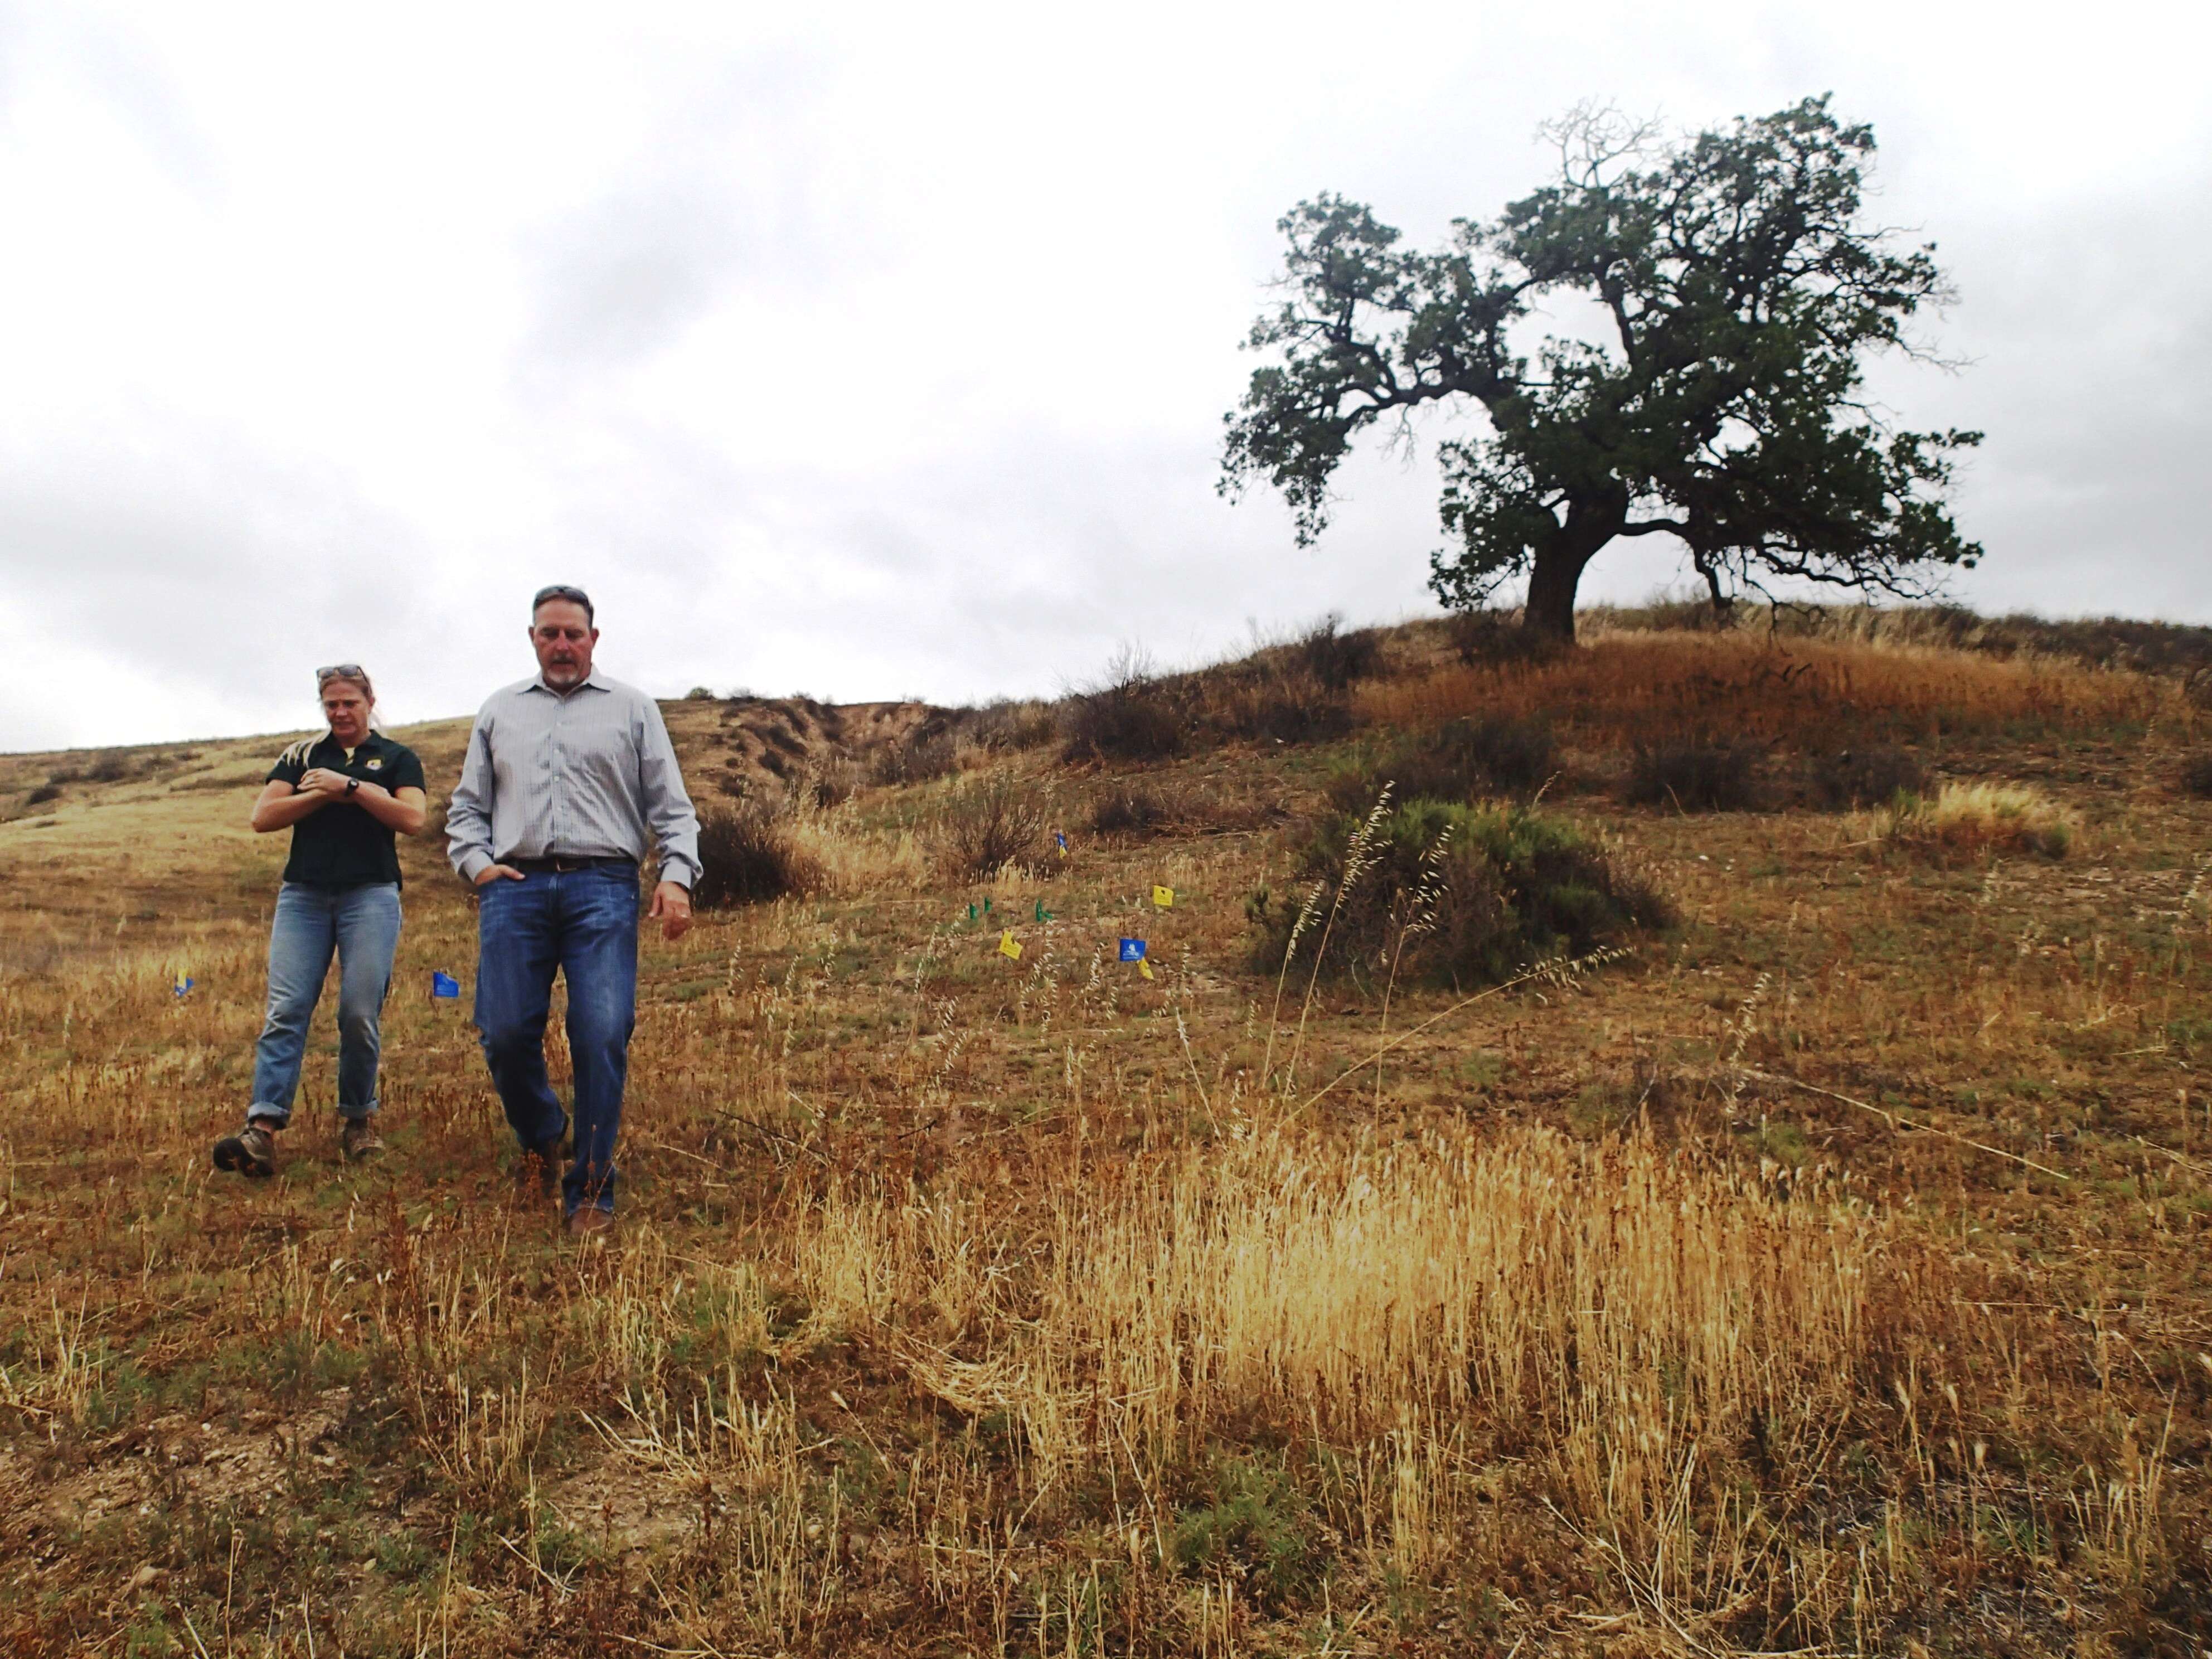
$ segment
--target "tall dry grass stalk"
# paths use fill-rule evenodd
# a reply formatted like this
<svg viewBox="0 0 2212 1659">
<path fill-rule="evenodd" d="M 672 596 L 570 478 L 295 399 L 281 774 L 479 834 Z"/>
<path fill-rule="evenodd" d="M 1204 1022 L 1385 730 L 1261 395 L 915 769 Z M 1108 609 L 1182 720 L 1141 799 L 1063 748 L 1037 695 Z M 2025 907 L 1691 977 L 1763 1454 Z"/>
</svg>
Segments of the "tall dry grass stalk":
<svg viewBox="0 0 2212 1659">
<path fill-rule="evenodd" d="M 1468 1419 L 1545 1447 L 1562 1499 L 1615 1537 L 1653 1542 L 1683 1526 L 1680 1495 L 1704 1443 L 1731 1441 L 1754 1420 L 1781 1437 L 1817 1437 L 1865 1341 L 1871 1270 L 1883 1231 L 1864 1211 L 1830 1196 L 1776 1197 L 1739 1173 L 1689 1166 L 1644 1139 L 1591 1146 L 1544 1132 L 1361 1149 L 1263 1128 L 1222 1150 L 1192 1152 L 1103 1193 L 1077 1184 L 1058 1192 L 1030 1237 L 951 1200 L 927 1205 L 869 1193 L 833 1194 L 811 1215 L 795 1264 L 819 1316 L 868 1329 L 903 1353 L 917 1382 L 963 1411 L 1009 1413 L 1041 1480 L 1133 1447 L 1158 1460 L 1186 1453 L 1213 1426 L 1259 1412 L 1333 1442 L 1359 1443 L 1425 1430 L 1434 1440 Z M 1407 1513 L 1440 1503 L 1437 1451 L 1401 1445 Z"/>
<path fill-rule="evenodd" d="M 836 896 L 921 885 L 927 875 L 924 851 L 909 830 L 877 830 L 864 823 L 854 799 L 823 805 L 811 792 L 800 791 L 786 821 L 793 844 L 821 870 L 823 890 Z"/>
</svg>

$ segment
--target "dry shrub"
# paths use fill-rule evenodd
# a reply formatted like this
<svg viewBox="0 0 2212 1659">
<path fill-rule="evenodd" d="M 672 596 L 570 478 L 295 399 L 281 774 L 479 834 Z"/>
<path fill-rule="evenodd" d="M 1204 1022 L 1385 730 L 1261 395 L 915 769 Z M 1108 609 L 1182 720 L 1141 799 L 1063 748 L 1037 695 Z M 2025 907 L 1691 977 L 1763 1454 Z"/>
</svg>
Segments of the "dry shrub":
<svg viewBox="0 0 2212 1659">
<path fill-rule="evenodd" d="M 906 735 L 876 750 L 869 759 L 869 781 L 878 787 L 897 787 L 929 781 L 948 775 L 957 769 L 958 743 L 950 729 L 927 721 Z"/>
<path fill-rule="evenodd" d="M 1377 982 L 1398 976 L 1467 983 L 1500 980 L 1545 957 L 1584 953 L 1639 927 L 1670 925 L 1673 908 L 1649 881 L 1557 819 L 1517 806 L 1474 808 L 1418 799 L 1394 806 L 1382 800 L 1366 814 L 1340 813 L 1328 821 L 1301 855 L 1297 874 L 1323 896 L 1303 908 L 1277 903 L 1263 890 L 1250 908 L 1260 931 L 1257 960 L 1267 969 L 1298 959 Z"/>
<path fill-rule="evenodd" d="M 63 793 L 61 785 L 50 781 L 34 787 L 26 797 L 25 805 L 40 805 L 58 799 Z"/>
<path fill-rule="evenodd" d="M 701 816 L 699 845 L 702 873 L 691 896 L 702 910 L 766 902 L 815 890 L 823 883 L 823 873 L 817 861 L 797 844 L 792 823 L 765 802 L 743 802 L 731 807 L 711 810 Z"/>
<path fill-rule="evenodd" d="M 1329 687 L 1309 671 L 1297 655 L 1279 647 L 1259 658 L 1208 668 L 1179 678 L 1173 686 L 1188 731 L 1217 742 L 1254 740 L 1279 744 L 1332 741 L 1348 733 L 1355 722 L 1347 693 Z"/>
<path fill-rule="evenodd" d="M 1166 833 L 1182 814 L 1185 804 L 1172 792 L 1163 787 L 1133 785 L 1105 790 L 1094 799 L 1087 822 L 1092 834 L 1106 836 L 1139 836 Z"/>
<path fill-rule="evenodd" d="M 1378 759 L 1340 774 L 1328 786 L 1328 799 L 1341 811 L 1363 811 L 1388 783 L 1399 801 L 1423 799 L 1462 804 L 1493 794 L 1528 794 L 1540 788 L 1555 774 L 1556 744 L 1547 723 L 1536 720 L 1482 718 L 1449 721 L 1432 731 L 1406 738 Z"/>
<path fill-rule="evenodd" d="M 2198 799 L 2212 799 L 2212 752 L 2194 756 L 2185 764 L 2180 775 L 2180 786 L 2184 792 Z"/>
<path fill-rule="evenodd" d="M 1291 676 L 1275 679 L 1260 688 L 1249 702 L 1249 714 L 1243 719 L 1217 720 L 1214 724 L 1223 735 L 1264 738 L 1283 744 L 1332 741 L 1348 734 L 1353 724 L 1351 706 L 1340 690 L 1315 677 Z"/>
<path fill-rule="evenodd" d="M 975 708 L 960 711 L 955 718 L 959 736 L 979 749 L 999 752 L 1019 751 L 1050 744 L 1059 731 L 1059 720 L 1053 705 L 1034 699 L 1001 699 Z"/>
<path fill-rule="evenodd" d="M 1523 626 L 1522 612 L 1516 611 L 1474 611 L 1452 613 L 1446 623 L 1448 641 L 1460 663 L 1466 665 L 1515 664 L 1547 659 L 1561 653 L 1566 647 L 1549 636 L 1533 634 Z"/>
<path fill-rule="evenodd" d="M 1357 682 L 1376 677 L 1382 670 L 1382 630 L 1372 628 L 1345 631 L 1341 613 L 1331 612 L 1293 642 L 1291 652 L 1307 676 L 1326 691 L 1341 692 Z"/>
<path fill-rule="evenodd" d="M 1699 736 L 1636 747 L 1624 786 L 1625 798 L 1632 804 L 1669 806 L 1684 812 L 1751 810 L 1759 803 L 1759 754 L 1751 744 Z"/>
<path fill-rule="evenodd" d="M 1739 741 L 1784 744 L 1799 750 L 1844 749 L 1887 734 L 1907 739 L 1933 732 L 2004 731 L 2021 726 L 2104 729 L 2159 718 L 2186 731 L 2196 718 L 2178 686 L 2143 677 L 2033 657 L 2001 659 L 1935 648 L 1827 641 L 1771 641 L 1745 633 L 1598 634 L 1581 648 L 1527 662 L 1449 666 L 1427 675 L 1364 685 L 1354 696 L 1360 722 L 1410 729 L 1467 715 L 1549 716 L 1564 735 L 1597 744 L 1662 744 L 1686 730 L 1726 731 Z"/>
<path fill-rule="evenodd" d="M 849 799 L 860 785 L 861 775 L 857 763 L 850 757 L 841 752 L 824 755 L 809 762 L 797 784 L 795 792 L 801 801 L 816 808 L 834 807 Z"/>
<path fill-rule="evenodd" d="M 1901 794 L 1917 793 L 1926 787 L 1925 769 L 1910 751 L 1879 744 L 1869 749 L 1847 750 L 1814 757 L 1808 768 L 1808 782 L 1814 800 L 1832 811 L 1880 805 Z"/>
<path fill-rule="evenodd" d="M 1171 689 L 1152 672 L 1148 660 L 1134 651 L 1123 651 L 1109 667 L 1104 681 L 1095 689 L 1071 696 L 1062 706 L 1063 758 L 1072 761 L 1157 760 L 1182 753 L 1185 734 L 1184 713 Z"/>
<path fill-rule="evenodd" d="M 1042 857 L 1048 801 L 1033 783 L 1000 775 L 969 784 L 947 797 L 937 829 L 940 863 L 955 879 L 984 879 L 1007 867 L 1027 868 Z"/>
<path fill-rule="evenodd" d="M 1972 858 L 1987 854 L 2024 852 L 2057 860 L 2066 856 L 2081 826 L 2077 814 L 2032 787 L 2015 784 L 1946 782 L 1933 795 L 1909 794 L 1899 797 L 1875 816 L 1874 834 L 1880 840 L 1945 856 Z"/>
</svg>

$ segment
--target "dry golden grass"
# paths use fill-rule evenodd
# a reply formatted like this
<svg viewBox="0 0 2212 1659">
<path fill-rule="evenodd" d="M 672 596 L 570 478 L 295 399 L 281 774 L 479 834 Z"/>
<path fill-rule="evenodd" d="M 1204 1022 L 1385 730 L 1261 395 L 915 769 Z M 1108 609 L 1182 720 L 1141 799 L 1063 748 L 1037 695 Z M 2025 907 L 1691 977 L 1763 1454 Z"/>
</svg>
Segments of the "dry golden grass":
<svg viewBox="0 0 2212 1659">
<path fill-rule="evenodd" d="M 2185 729 L 2195 716 L 2179 688 L 2165 682 L 2026 656 L 2000 659 L 1915 645 L 1766 637 L 1755 632 L 1641 634 L 1595 631 L 1584 647 L 1537 665 L 1442 665 L 1425 676 L 1363 686 L 1355 699 L 1363 720 L 1391 728 L 1430 724 L 1462 716 L 1545 717 L 1577 739 L 1620 745 L 1657 742 L 1693 728 L 1802 748 L 1846 746 L 1888 738 L 2166 724 Z"/>
<path fill-rule="evenodd" d="M 338 1164 L 322 1042 L 278 1177 L 251 1187 L 207 1167 L 249 1074 L 278 845 L 238 830 L 266 745 L 208 745 L 181 773 L 72 786 L 56 812 L 0 826 L 0 1640 L 22 1653 L 1309 1654 L 2185 1653 L 2210 1641 L 2212 1110 L 2197 1070 L 2212 1046 L 2212 808 L 2169 787 L 2187 716 L 2125 676 L 1996 679 L 1937 656 L 1838 645 L 1829 669 L 1878 723 L 1942 731 L 1948 779 L 2026 778 L 2084 829 L 2068 860 L 1869 858 L 1849 822 L 1802 811 L 1662 817 L 1557 787 L 1547 799 L 1670 890 L 1684 925 L 1598 972 L 1553 975 L 1477 1001 L 1400 987 L 1389 1012 L 1333 990 L 1270 1021 L 1273 979 L 1250 972 L 1244 894 L 1285 880 L 1296 826 L 1097 846 L 981 884 L 939 878 L 921 853 L 944 781 L 804 809 L 795 831 L 834 878 L 823 895 L 710 917 L 675 947 L 647 937 L 624 1146 L 626 1231 L 580 1252 L 510 1197 L 505 1131 L 462 1006 L 427 997 L 429 970 L 470 971 L 473 917 L 428 849 L 409 848 L 408 924 L 386 1028 L 385 1162 Z M 1358 694 L 1384 713 L 1550 707 L 1586 755 L 1772 688 L 1735 641 L 1610 639 L 1571 664 L 1384 682 Z M 1338 757 L 1273 747 L 1191 757 L 1156 779 L 1178 798 L 1311 810 Z M 695 777 L 722 750 L 720 704 L 673 719 Z M 978 767 L 1060 795 L 1033 755 Z M 1115 960 L 1122 934 L 1150 940 L 1154 980 Z M 1759 728 L 1788 740 L 1794 689 Z"/>
<path fill-rule="evenodd" d="M 1993 854 L 2027 853 L 2053 859 L 2066 857 L 2081 830 L 2081 816 L 2033 787 L 1989 782 L 1968 784 L 1948 781 L 1929 795 L 1904 794 L 1874 813 L 1869 822 L 1873 836 L 1883 841 L 1949 857 L 1974 858 Z"/>
</svg>

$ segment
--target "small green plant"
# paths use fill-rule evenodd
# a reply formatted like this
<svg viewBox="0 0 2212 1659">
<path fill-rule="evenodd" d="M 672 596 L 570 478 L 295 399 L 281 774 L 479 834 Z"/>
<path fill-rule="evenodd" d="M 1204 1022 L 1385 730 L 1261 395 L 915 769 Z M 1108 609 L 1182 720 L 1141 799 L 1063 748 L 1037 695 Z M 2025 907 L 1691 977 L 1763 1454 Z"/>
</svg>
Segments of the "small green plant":
<svg viewBox="0 0 2212 1659">
<path fill-rule="evenodd" d="M 1253 1458 L 1232 1457 L 1217 1465 L 1212 1503 L 1182 1511 L 1171 1543 L 1174 1559 L 1183 1567 L 1241 1566 L 1246 1586 L 1261 1607 L 1278 1610 L 1312 1586 L 1321 1568 L 1320 1554 L 1310 1531 L 1304 1501 L 1283 1468 Z"/>
</svg>

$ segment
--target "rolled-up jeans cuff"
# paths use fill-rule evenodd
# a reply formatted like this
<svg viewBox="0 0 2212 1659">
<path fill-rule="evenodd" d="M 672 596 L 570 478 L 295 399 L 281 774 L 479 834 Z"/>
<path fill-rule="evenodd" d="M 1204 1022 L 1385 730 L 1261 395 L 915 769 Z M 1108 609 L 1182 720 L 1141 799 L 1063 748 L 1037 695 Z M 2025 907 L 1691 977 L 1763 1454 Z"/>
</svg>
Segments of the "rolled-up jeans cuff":
<svg viewBox="0 0 2212 1659">
<path fill-rule="evenodd" d="M 291 1111 L 290 1108 L 270 1104 L 257 1103 L 249 1107 L 246 1114 L 249 1125 L 258 1121 L 269 1122 L 280 1130 L 288 1127 Z"/>
<path fill-rule="evenodd" d="M 340 1103 L 337 1109 L 340 1117 L 349 1121 L 366 1121 L 375 1115 L 380 1109 L 378 1101 L 372 1100 L 363 1106 L 356 1108 Z"/>
</svg>

